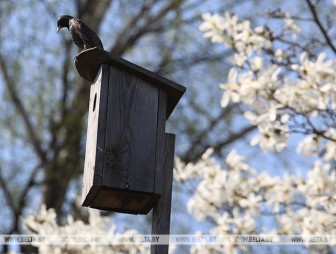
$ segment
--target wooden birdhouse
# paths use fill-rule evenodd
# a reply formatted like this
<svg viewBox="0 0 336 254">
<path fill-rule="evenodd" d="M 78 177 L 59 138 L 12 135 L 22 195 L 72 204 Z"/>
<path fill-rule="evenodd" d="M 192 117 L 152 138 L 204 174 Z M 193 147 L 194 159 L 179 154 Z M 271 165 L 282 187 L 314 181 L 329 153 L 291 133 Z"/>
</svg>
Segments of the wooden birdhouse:
<svg viewBox="0 0 336 254">
<path fill-rule="evenodd" d="M 76 67 L 80 75 L 91 82 L 89 110 L 82 197 L 83 206 L 112 211 L 136 214 L 147 214 L 162 195 L 164 191 L 165 181 L 172 181 L 172 179 L 165 179 L 165 170 L 167 162 L 167 156 L 173 157 L 168 149 L 173 150 L 174 142 L 168 141 L 165 131 L 165 123 L 185 91 L 184 87 L 136 65 L 97 48 L 93 48 L 82 52 L 76 58 Z M 170 142 L 170 148 L 166 145 Z"/>
</svg>

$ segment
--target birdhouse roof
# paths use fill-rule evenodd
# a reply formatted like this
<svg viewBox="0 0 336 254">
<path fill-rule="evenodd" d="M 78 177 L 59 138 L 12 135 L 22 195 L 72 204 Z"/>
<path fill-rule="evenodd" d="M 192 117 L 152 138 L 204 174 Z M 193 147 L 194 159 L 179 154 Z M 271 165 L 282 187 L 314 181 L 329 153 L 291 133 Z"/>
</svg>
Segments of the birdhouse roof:
<svg viewBox="0 0 336 254">
<path fill-rule="evenodd" d="M 106 64 L 108 65 L 117 67 L 130 73 L 147 81 L 152 84 L 163 88 L 167 93 L 167 107 L 166 118 L 168 118 L 174 109 L 178 102 L 185 92 L 186 88 L 158 74 L 152 72 L 144 68 L 125 60 L 125 59 L 115 56 L 110 53 L 99 48 L 95 47 L 83 51 L 77 55 L 75 59 L 75 63 L 77 70 L 82 77 L 92 83 L 95 79 L 102 64 Z"/>
</svg>

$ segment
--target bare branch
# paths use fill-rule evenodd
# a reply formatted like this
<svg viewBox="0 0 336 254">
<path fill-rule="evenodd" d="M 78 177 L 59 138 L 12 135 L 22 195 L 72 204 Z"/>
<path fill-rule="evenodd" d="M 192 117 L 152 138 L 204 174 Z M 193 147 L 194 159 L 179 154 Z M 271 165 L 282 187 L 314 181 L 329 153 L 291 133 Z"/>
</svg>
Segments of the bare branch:
<svg viewBox="0 0 336 254">
<path fill-rule="evenodd" d="M 326 29 L 324 27 L 317 13 L 316 6 L 312 4 L 311 0 L 306 0 L 306 2 L 308 5 L 310 11 L 313 16 L 315 22 L 319 28 L 322 34 L 326 41 L 326 42 L 330 47 L 335 54 L 336 52 L 336 48 L 332 42 L 331 38 L 329 36 Z"/>
<path fill-rule="evenodd" d="M 226 139 L 214 145 L 210 144 L 206 144 L 202 145 L 201 149 L 197 150 L 198 151 L 190 150 L 188 151 L 185 156 L 182 156 L 182 160 L 187 163 L 190 162 L 194 161 L 201 157 L 208 148 L 211 147 L 213 148 L 215 153 L 220 153 L 221 149 L 228 145 L 229 145 L 245 136 L 251 132 L 256 129 L 257 126 L 248 126 L 237 132 L 232 134 Z M 190 148 L 193 149 L 193 147 Z"/>
<path fill-rule="evenodd" d="M 144 3 L 144 4 L 136 16 L 133 17 L 130 21 L 119 34 L 117 38 L 116 42 L 111 50 L 112 53 L 116 55 L 121 55 L 128 49 L 132 46 L 142 37 L 146 34 L 150 32 L 158 32 L 162 30 L 165 24 L 163 21 L 166 16 L 170 11 L 175 9 L 182 5 L 183 1 L 179 1 L 171 0 L 168 4 L 163 7 L 156 15 L 152 16 L 149 13 L 150 9 L 154 9 L 153 8 L 155 1 L 148 1 Z M 143 19 L 145 19 L 143 25 L 138 25 L 143 22 L 138 22 Z"/>
<path fill-rule="evenodd" d="M 26 207 L 27 196 L 31 188 L 36 186 L 35 181 L 36 176 L 41 168 L 41 165 L 37 165 L 32 171 L 25 186 L 24 187 L 21 191 L 21 195 L 19 199 L 18 204 L 16 211 L 17 216 L 21 215 L 22 214 L 22 210 Z"/>
<path fill-rule="evenodd" d="M 84 1 L 77 0 L 77 8 L 78 17 L 90 25 L 90 26 L 93 30 L 98 32 L 101 23 L 106 13 L 113 1 L 111 0 L 87 0 L 82 4 L 80 4 Z"/>
<path fill-rule="evenodd" d="M 3 177 L 2 173 L 2 169 L 0 167 L 0 187 L 1 187 L 6 200 L 8 206 L 14 210 L 14 209 L 15 208 L 14 201 L 11 194 L 9 189 L 6 183 L 6 181 Z"/>
<path fill-rule="evenodd" d="M 33 125 L 29 116 L 29 114 L 26 110 L 20 97 L 14 82 L 10 77 L 8 70 L 3 57 L 0 54 L 0 68 L 2 72 L 4 77 L 5 85 L 9 93 L 10 98 L 12 102 L 16 108 L 19 114 L 23 121 L 34 149 L 38 156 L 42 164 L 46 164 L 46 153 L 42 148 L 40 139 L 36 132 L 36 128 Z"/>
</svg>

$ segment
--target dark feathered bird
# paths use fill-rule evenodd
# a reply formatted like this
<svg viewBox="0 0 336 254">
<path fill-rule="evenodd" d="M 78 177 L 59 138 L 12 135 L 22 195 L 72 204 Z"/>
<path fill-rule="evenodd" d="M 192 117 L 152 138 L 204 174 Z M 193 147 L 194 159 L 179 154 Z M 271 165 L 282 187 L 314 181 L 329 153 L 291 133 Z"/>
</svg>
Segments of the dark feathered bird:
<svg viewBox="0 0 336 254">
<path fill-rule="evenodd" d="M 95 32 L 91 30 L 88 26 L 79 19 L 68 15 L 63 15 L 58 18 L 57 23 L 57 34 L 61 28 L 66 27 L 70 32 L 71 37 L 73 41 L 81 50 L 96 47 L 103 49 L 103 45 L 100 39 Z"/>
</svg>

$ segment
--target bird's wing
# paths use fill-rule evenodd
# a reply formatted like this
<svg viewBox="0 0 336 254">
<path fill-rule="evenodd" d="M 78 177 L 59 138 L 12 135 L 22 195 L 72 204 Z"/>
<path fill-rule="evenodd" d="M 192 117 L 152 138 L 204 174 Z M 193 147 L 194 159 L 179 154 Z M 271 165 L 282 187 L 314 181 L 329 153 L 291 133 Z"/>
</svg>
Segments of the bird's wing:
<svg viewBox="0 0 336 254">
<path fill-rule="evenodd" d="M 82 39 L 78 36 L 78 34 L 75 30 L 73 26 L 70 26 L 69 29 L 71 36 L 73 41 L 78 47 L 83 49 L 84 48 L 84 44 Z"/>
<path fill-rule="evenodd" d="M 81 47 L 88 48 L 94 47 L 97 46 L 103 48 L 102 44 L 98 36 L 86 25 L 78 19 L 75 18 L 71 20 L 69 25 L 70 29 L 69 29 L 76 45 L 80 46 L 75 42 L 76 37 L 80 38 L 82 45 Z"/>
</svg>

